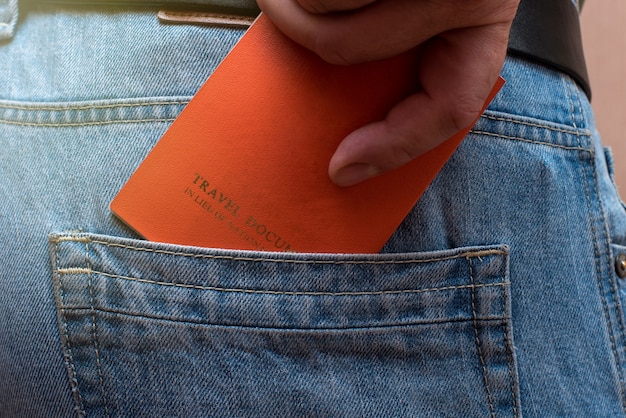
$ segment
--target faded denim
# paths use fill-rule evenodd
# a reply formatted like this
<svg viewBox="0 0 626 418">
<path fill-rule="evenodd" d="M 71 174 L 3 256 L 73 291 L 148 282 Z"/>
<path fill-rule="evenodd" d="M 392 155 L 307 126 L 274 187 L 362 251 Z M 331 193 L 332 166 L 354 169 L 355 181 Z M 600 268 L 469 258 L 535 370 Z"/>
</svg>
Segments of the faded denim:
<svg viewBox="0 0 626 418">
<path fill-rule="evenodd" d="M 626 327 L 623 309 L 626 285 L 615 272 L 615 256 L 626 252 L 626 213 L 611 178 L 612 158 L 602 146 L 585 95 L 568 77 L 519 59 L 509 58 L 502 73 L 508 83 L 379 255 L 272 254 L 179 246 L 141 241 L 108 211 L 110 200 L 243 32 L 235 29 L 159 24 L 155 8 L 66 5 L 22 2 L 12 36 L 0 45 L 0 417 L 281 416 L 492 416 L 624 416 Z"/>
</svg>

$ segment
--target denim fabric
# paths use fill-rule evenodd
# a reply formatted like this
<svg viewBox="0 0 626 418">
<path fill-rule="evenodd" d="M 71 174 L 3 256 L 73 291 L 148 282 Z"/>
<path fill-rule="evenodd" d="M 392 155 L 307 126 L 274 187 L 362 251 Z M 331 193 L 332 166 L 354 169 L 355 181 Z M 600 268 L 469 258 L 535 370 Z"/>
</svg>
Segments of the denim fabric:
<svg viewBox="0 0 626 418">
<path fill-rule="evenodd" d="M 243 32 L 225 28 L 159 24 L 154 8 L 32 4 L 22 5 L 13 38 L 0 44 L 0 417 L 271 416 L 585 416 L 623 416 L 625 408 L 626 325 L 622 306 L 626 299 L 626 284 L 615 271 L 615 256 L 626 253 L 626 213 L 612 181 L 610 152 L 602 147 L 585 94 L 567 77 L 520 59 L 509 58 L 502 73 L 508 83 L 379 255 L 277 254 L 176 246 L 140 240 L 110 213 L 107 204 Z"/>
</svg>

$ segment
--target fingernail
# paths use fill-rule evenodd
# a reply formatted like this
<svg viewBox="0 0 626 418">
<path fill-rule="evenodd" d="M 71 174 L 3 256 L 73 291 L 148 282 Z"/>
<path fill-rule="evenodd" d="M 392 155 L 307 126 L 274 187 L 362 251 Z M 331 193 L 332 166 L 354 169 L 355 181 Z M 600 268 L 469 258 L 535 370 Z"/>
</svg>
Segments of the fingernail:
<svg viewBox="0 0 626 418">
<path fill-rule="evenodd" d="M 378 168 L 370 164 L 364 163 L 353 163 L 338 170 L 333 177 L 333 180 L 336 185 L 344 187 L 355 185 L 363 181 L 379 175 L 381 172 Z"/>
</svg>

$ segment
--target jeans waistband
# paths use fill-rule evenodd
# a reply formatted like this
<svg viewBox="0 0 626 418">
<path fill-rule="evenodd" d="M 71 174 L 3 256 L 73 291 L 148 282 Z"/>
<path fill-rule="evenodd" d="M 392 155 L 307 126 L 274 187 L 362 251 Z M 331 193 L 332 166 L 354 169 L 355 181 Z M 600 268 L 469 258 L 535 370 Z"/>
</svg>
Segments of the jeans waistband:
<svg viewBox="0 0 626 418">
<path fill-rule="evenodd" d="M 157 18 L 158 7 L 100 7 L 92 1 L 75 6 L 61 5 L 44 0 L 20 0 L 20 18 L 12 40 L 0 43 L 0 109 L 10 113 L 4 118 L 19 123 L 35 123 L 42 114 L 28 115 L 24 108 L 49 108 L 57 106 L 64 109 L 74 103 L 81 109 L 95 101 L 99 109 L 110 109 L 110 101 L 121 102 L 124 110 L 139 109 L 126 101 L 145 101 L 184 102 L 192 96 L 243 34 L 244 30 L 215 26 L 179 25 L 161 24 Z M 510 56 L 501 72 L 508 82 L 491 106 L 492 110 L 574 126 L 571 119 L 562 116 L 572 114 L 572 108 L 586 107 L 585 98 L 580 97 L 573 81 L 564 73 L 517 56 Z M 43 118 L 44 123 L 59 123 L 64 121 Z M 576 127 L 585 126 L 576 120 Z M 171 116 L 158 114 L 160 119 Z M 60 115 L 60 111 L 51 111 L 55 115 Z M 125 112 L 123 119 L 129 119 Z"/>
<path fill-rule="evenodd" d="M 166 1 L 152 0 L 142 0 L 122 2 L 115 0 L 99 0 L 86 2 L 83 0 L 72 0 L 56 1 L 52 0 L 47 3 L 68 4 L 76 4 L 76 5 L 88 3 L 92 5 L 96 4 L 107 5 L 144 6 L 164 7 L 209 8 L 241 15 L 256 15 L 260 12 L 255 0 L 170 0 Z M 0 0 L 0 41 L 11 38 L 13 34 L 18 17 L 18 0 Z"/>
<path fill-rule="evenodd" d="M 521 0 L 518 14 L 513 24 L 509 46 L 509 52 L 518 54 L 568 74 L 578 82 L 589 97 L 592 96 L 584 56 L 578 18 L 578 8 L 572 0 L 558 0 L 547 2 L 540 0 Z M 162 8 L 201 8 L 238 15 L 254 16 L 260 12 L 255 0 L 139 0 L 121 3 L 117 0 L 97 0 L 88 2 L 89 4 L 139 6 L 150 6 Z M 12 37 L 18 15 L 18 0 L 0 0 L 0 40 Z M 82 0 L 44 0 L 43 2 L 80 5 L 87 3 Z M 25 2 L 30 0 L 20 0 Z"/>
</svg>

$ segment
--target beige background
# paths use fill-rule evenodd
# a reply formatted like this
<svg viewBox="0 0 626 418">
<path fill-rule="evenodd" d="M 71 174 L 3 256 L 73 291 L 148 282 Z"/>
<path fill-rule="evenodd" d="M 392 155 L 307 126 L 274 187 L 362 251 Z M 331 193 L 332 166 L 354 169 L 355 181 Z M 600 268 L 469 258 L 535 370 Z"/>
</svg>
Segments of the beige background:
<svg viewBox="0 0 626 418">
<path fill-rule="evenodd" d="M 622 197 L 626 198 L 626 38 L 626 0 L 586 0 L 582 15 L 582 28 L 586 58 L 591 80 L 593 95 L 592 103 L 595 111 L 597 123 L 605 145 L 612 147 L 615 158 L 615 178 Z"/>
</svg>

